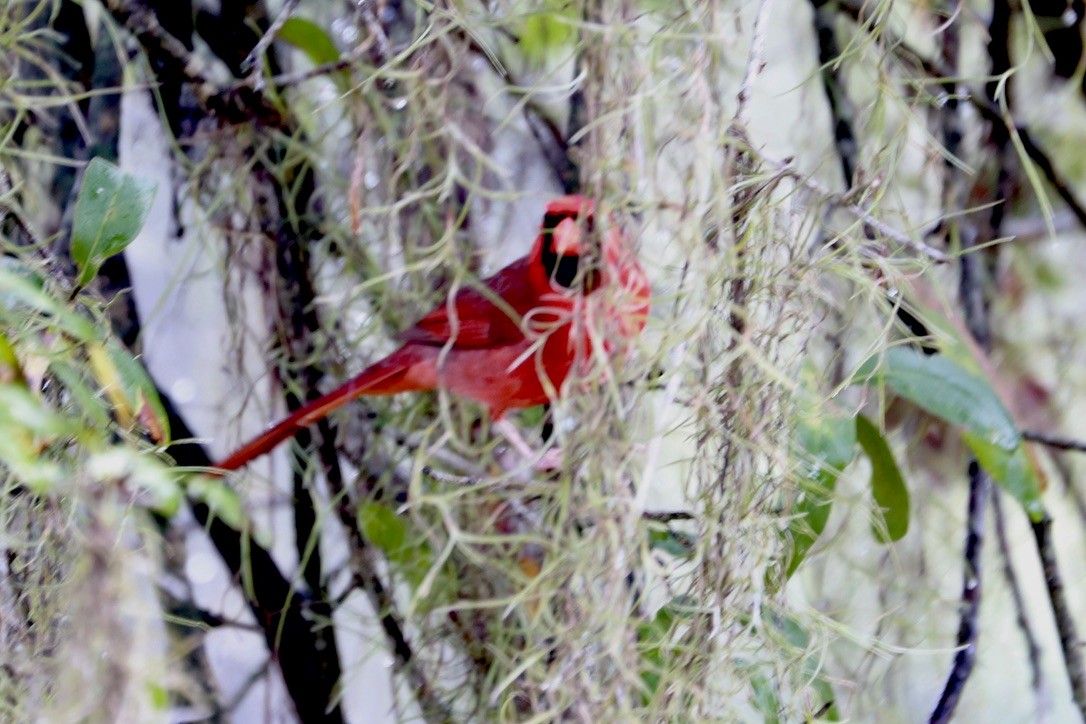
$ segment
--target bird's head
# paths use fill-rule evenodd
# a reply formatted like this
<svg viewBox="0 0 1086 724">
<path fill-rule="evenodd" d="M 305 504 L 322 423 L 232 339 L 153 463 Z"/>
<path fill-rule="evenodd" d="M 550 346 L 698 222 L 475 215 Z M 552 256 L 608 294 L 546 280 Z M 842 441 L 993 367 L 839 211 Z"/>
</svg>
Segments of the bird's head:
<svg viewBox="0 0 1086 724">
<path fill-rule="evenodd" d="M 553 200 L 547 205 L 539 238 L 539 257 L 547 277 L 557 288 L 572 289 L 580 280 L 584 293 L 591 293 L 601 284 L 599 271 L 588 270 L 580 277 L 582 259 L 589 253 L 589 236 L 595 232 L 595 202 L 589 198 L 577 195 L 566 195 Z"/>
<path fill-rule="evenodd" d="M 542 225 L 533 250 L 531 272 L 538 283 L 546 285 L 563 296 L 588 295 L 605 286 L 615 287 L 603 302 L 602 315 L 622 338 L 633 338 L 644 328 L 648 316 L 651 297 L 650 284 L 620 228 L 610 218 L 605 221 L 606 228 L 597 236 L 596 223 L 596 204 L 594 200 L 580 195 L 566 195 L 553 200 L 547 205 Z M 610 348 L 610 341 L 604 340 L 604 347 Z"/>
</svg>

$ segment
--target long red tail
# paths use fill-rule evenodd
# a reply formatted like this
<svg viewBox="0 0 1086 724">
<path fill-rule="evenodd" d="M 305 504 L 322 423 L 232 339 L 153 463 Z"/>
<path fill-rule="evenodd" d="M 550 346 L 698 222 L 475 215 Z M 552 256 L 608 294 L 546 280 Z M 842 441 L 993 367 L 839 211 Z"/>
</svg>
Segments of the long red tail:
<svg viewBox="0 0 1086 724">
<path fill-rule="evenodd" d="M 415 356 L 411 347 L 404 347 L 367 368 L 355 377 L 331 392 L 309 403 L 249 442 L 215 465 L 218 470 L 215 474 L 223 475 L 227 471 L 239 469 L 255 459 L 271 451 L 280 444 L 349 402 L 363 396 L 388 395 L 419 388 L 407 379 Z"/>
</svg>

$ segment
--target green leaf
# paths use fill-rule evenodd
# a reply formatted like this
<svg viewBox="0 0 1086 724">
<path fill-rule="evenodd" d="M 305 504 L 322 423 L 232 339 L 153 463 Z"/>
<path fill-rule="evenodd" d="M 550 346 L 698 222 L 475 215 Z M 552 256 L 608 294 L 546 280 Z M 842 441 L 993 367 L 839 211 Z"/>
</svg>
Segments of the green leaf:
<svg viewBox="0 0 1086 724">
<path fill-rule="evenodd" d="M 64 418 L 48 408 L 24 386 L 12 384 L 0 385 L 0 422 L 12 429 L 20 429 L 35 435 L 51 436 L 61 436 L 72 432 L 72 425 Z"/>
<path fill-rule="evenodd" d="M 962 437 L 972 451 L 981 467 L 991 476 L 994 481 L 1010 493 L 1022 506 L 1032 521 L 1040 521 L 1045 514 L 1041 501 L 1043 485 L 1034 460 L 1030 456 L 1026 443 L 1021 443 L 1013 450 L 1009 452 L 978 435 L 965 431 Z"/>
<path fill-rule="evenodd" d="M 375 503 L 368 503 L 360 506 L 358 512 L 359 523 L 368 540 L 386 552 L 399 550 L 406 544 L 408 530 L 406 524 L 391 508 Z"/>
<path fill-rule="evenodd" d="M 647 703 L 657 692 L 663 675 L 670 667 L 670 660 L 676 653 L 676 648 L 671 642 L 676 623 L 681 619 L 689 618 L 690 613 L 684 608 L 690 604 L 681 596 L 660 607 L 652 619 L 637 625 L 638 647 L 641 654 L 641 677 L 644 688 L 643 701 Z"/>
<path fill-rule="evenodd" d="M 664 665 L 664 657 L 663 646 L 672 624 L 672 617 L 662 606 L 654 619 L 638 626 L 638 639 L 641 650 L 641 679 L 647 693 L 644 698 L 646 702 L 656 693 L 660 683 Z"/>
<path fill-rule="evenodd" d="M 884 383 L 899 396 L 908 399 L 937 417 L 963 428 L 963 437 L 984 469 L 1022 505 L 1031 519 L 1038 520 L 1044 514 L 1041 505 L 1042 480 L 1036 464 L 1032 458 L 1013 419 L 987 381 L 944 355 L 925 356 L 918 351 L 905 348 L 890 349 L 881 360 L 874 358 L 867 361 L 855 375 L 855 381 Z"/>
<path fill-rule="evenodd" d="M 244 509 L 238 494 L 220 479 L 203 476 L 191 476 L 187 481 L 186 491 L 190 497 L 206 504 L 211 512 L 232 528 L 239 530 L 244 526 L 245 518 Z"/>
<path fill-rule="evenodd" d="M 670 555 L 681 558 L 688 558 L 693 555 L 695 544 L 694 537 L 689 534 L 667 528 L 650 527 L 648 531 L 649 548 L 662 550 Z"/>
<path fill-rule="evenodd" d="M 888 350 L 882 358 L 874 357 L 864 363 L 854 377 L 854 382 L 884 384 L 896 394 L 911 401 L 931 414 L 950 423 L 967 429 L 1007 451 L 1013 451 L 1022 438 L 1014 421 L 987 380 L 976 375 L 944 355 L 924 355 L 921 351 L 910 348 L 898 347 Z"/>
<path fill-rule="evenodd" d="M 25 378 L 23 374 L 21 365 L 17 356 L 13 345 L 6 334 L 0 330 L 0 381 L 7 382 L 14 381 L 18 382 L 21 386 L 25 385 Z"/>
<path fill-rule="evenodd" d="M 836 697 L 832 686 L 822 673 L 822 659 L 816 652 L 807 652 L 810 642 L 810 633 L 793 617 L 769 612 L 764 618 L 783 639 L 790 646 L 799 654 L 803 656 L 802 673 L 808 679 L 807 683 L 818 695 L 818 699 L 822 702 L 818 707 L 826 710 L 820 719 L 824 721 L 838 721 L 839 717 L 835 704 Z"/>
<path fill-rule="evenodd" d="M 762 715 L 762 721 L 766 724 L 777 724 L 780 720 L 780 703 L 771 679 L 759 670 L 751 674 L 750 681 L 754 696 L 754 706 Z"/>
<path fill-rule="evenodd" d="M 162 686 L 155 683 L 147 683 L 148 700 L 153 708 L 159 711 L 164 711 L 168 709 L 170 704 L 170 695 L 169 690 Z"/>
<path fill-rule="evenodd" d="M 806 405 L 798 415 L 795 431 L 795 455 L 802 461 L 800 494 L 791 511 L 794 517 L 789 525 L 788 533 L 792 539 L 792 549 L 786 576 L 791 577 L 825 527 L 831 511 L 836 480 L 840 473 L 855 458 L 856 426 L 851 416 L 832 415 L 813 405 Z"/>
<path fill-rule="evenodd" d="M 339 61 L 341 54 L 331 37 L 316 23 L 300 17 L 291 17 L 284 24 L 277 35 L 280 39 L 302 51 L 314 66 L 318 66 Z M 346 69 L 329 76 L 334 79 L 340 90 L 346 92 L 350 87 L 350 77 Z"/>
<path fill-rule="evenodd" d="M 856 416 L 856 430 L 858 442 L 869 458 L 872 469 L 870 483 L 876 514 L 881 520 L 872 525 L 875 535 L 881 542 L 886 543 L 899 540 L 907 533 L 909 525 L 909 493 L 889 445 L 877 427 L 863 414 Z"/>
<path fill-rule="evenodd" d="M 295 16 L 288 19 L 279 30 L 278 38 L 302 50 L 314 65 L 321 65 L 338 61 L 340 57 L 340 51 L 327 33 L 319 25 L 305 18 Z"/>
<path fill-rule="evenodd" d="M 413 588 L 419 588 L 433 564 L 434 558 L 426 542 L 411 539 L 407 522 L 392 509 L 377 503 L 369 503 L 359 507 L 358 514 L 359 525 L 368 540 L 382 550 L 396 569 L 403 575 Z"/>
<path fill-rule="evenodd" d="M 74 407 L 85 420 L 84 428 L 102 431 L 109 429 L 111 420 L 100 398 L 99 391 L 91 388 L 84 379 L 81 368 L 86 366 L 81 364 L 77 368 L 75 361 L 68 359 L 51 360 L 49 368 L 51 374 L 61 382 L 69 396 L 65 413 L 71 416 L 76 413 L 68 410 Z"/>
<path fill-rule="evenodd" d="M 148 508 L 167 517 L 172 517 L 180 508 L 183 496 L 181 486 L 182 475 L 176 469 L 168 467 L 148 453 L 118 446 L 91 454 L 85 465 L 86 470 L 97 479 L 105 481 L 121 481 L 129 488 L 139 490 L 149 498 Z"/>
<path fill-rule="evenodd" d="M 520 420 L 524 427 L 533 428 L 541 426 L 547 411 L 546 406 L 542 405 L 535 406 L 523 409 L 520 413 Z"/>
<path fill-rule="evenodd" d="M 519 38 L 519 45 L 526 58 L 532 60 L 543 60 L 553 51 L 569 43 L 575 34 L 570 11 L 564 12 L 541 12 L 530 14 L 525 18 Z"/>
<path fill-rule="evenodd" d="M 116 341 L 111 339 L 103 348 L 107 360 L 104 366 L 108 367 L 111 375 L 123 391 L 124 403 L 126 407 L 125 414 L 139 421 L 142 428 L 148 432 L 151 438 L 160 443 L 169 443 L 169 426 L 168 417 L 155 385 L 141 363 Z"/>
<path fill-rule="evenodd" d="M 68 421 L 48 408 L 22 384 L 0 384 L 0 461 L 22 482 L 37 494 L 46 494 L 54 486 L 62 482 L 66 477 L 60 465 L 53 461 L 44 458 L 39 454 L 44 440 L 72 433 L 73 429 Z"/>
<path fill-rule="evenodd" d="M 77 200 L 70 247 L 72 259 L 80 271 L 78 283 L 81 287 L 94 279 L 103 261 L 120 252 L 134 240 L 142 227 L 150 210 L 155 192 L 155 184 L 122 172 L 115 166 L 99 158 L 93 158 L 86 168 Z"/>
<path fill-rule="evenodd" d="M 28 306 L 53 318 L 60 330 L 75 339 L 85 342 L 93 340 L 97 337 L 94 325 L 84 316 L 68 308 L 52 296 L 45 290 L 42 280 L 24 267 L 0 264 L 0 305 L 11 308 L 19 304 Z"/>
<path fill-rule="evenodd" d="M 65 480 L 67 476 L 59 464 L 54 461 L 42 458 L 37 452 L 31 436 L 24 431 L 11 429 L 4 421 L 0 420 L 0 464 L 8 468 L 17 480 L 21 481 L 33 492 L 40 495 L 48 494 L 51 489 Z"/>
</svg>

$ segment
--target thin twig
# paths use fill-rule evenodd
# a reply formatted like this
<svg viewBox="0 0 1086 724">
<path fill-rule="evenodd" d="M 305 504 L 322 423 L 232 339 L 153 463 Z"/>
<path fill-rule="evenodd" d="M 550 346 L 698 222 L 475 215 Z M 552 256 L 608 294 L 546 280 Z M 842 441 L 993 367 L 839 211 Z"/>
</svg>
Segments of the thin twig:
<svg viewBox="0 0 1086 724">
<path fill-rule="evenodd" d="M 1065 455 L 1053 455 L 1053 462 L 1057 472 L 1064 491 L 1070 498 L 1076 514 L 1081 525 L 1086 529 L 1086 497 L 1074 483 L 1074 472 Z"/>
<path fill-rule="evenodd" d="M 371 49 L 373 43 L 372 39 L 367 39 L 346 55 L 337 60 L 328 62 L 306 70 L 280 74 L 272 77 L 267 84 L 279 91 L 305 82 L 312 79 L 341 72 L 350 68 L 365 54 Z M 246 82 L 240 82 L 224 93 L 229 94 L 239 93 L 246 86 Z"/>
<path fill-rule="evenodd" d="M 212 81 L 203 61 L 163 27 L 154 13 L 142 5 L 125 0 L 106 0 L 106 7 L 114 18 L 136 37 L 148 58 L 167 67 L 191 86 L 194 95 L 201 108 L 230 123 L 255 123 L 269 127 L 283 129 L 291 125 L 278 108 L 262 93 L 245 83 L 224 89 Z"/>
<path fill-rule="evenodd" d="M 175 70 L 193 86 L 193 90 L 201 105 L 206 105 L 207 101 L 217 93 L 218 89 L 209 79 L 209 74 L 205 65 L 199 57 L 193 53 L 179 40 L 164 29 L 155 14 L 143 5 L 125 0 L 106 0 L 105 5 L 114 18 L 130 31 L 136 38 L 147 55 L 156 60 L 171 59 Z"/>
<path fill-rule="evenodd" d="M 640 514 L 643 519 L 651 521 L 667 523 L 675 521 L 679 521 L 696 520 L 696 515 L 685 511 L 645 511 Z"/>
<path fill-rule="evenodd" d="M 1070 438 L 1051 435 L 1035 431 L 1022 431 L 1022 435 L 1024 439 L 1042 444 L 1057 449 L 1061 450 L 1086 453 L 1086 441 Z"/>
<path fill-rule="evenodd" d="M 1042 653 L 1030 618 L 1027 614 L 1025 601 L 1023 596 L 1020 582 L 1012 560 L 1011 548 L 1007 538 L 1006 527 L 1000 490 L 992 486 L 991 495 L 996 536 L 1003 561 L 1003 572 L 1012 596 L 1016 612 L 1016 621 L 1025 641 L 1031 672 L 1031 686 L 1040 711 L 1048 709 L 1048 690 L 1041 661 Z"/>
<path fill-rule="evenodd" d="M 1009 0 L 994 0 L 988 27 L 989 41 L 987 47 L 989 58 L 991 80 L 985 86 L 986 97 L 990 103 L 995 104 L 1002 98 L 1008 108 L 1014 108 L 1014 98 L 1010 82 L 1003 82 L 1011 73 L 1013 64 L 1010 46 L 1010 29 L 1013 11 Z M 1003 123 L 989 123 L 988 145 L 993 148 L 998 167 L 994 203 L 989 214 L 990 236 L 982 242 L 989 242 L 1000 234 L 1014 186 L 1009 160 L 1010 133 Z"/>
<path fill-rule="evenodd" d="M 819 196 L 824 202 L 845 210 L 886 237 L 938 263 L 946 263 L 951 259 L 944 253 L 888 225 L 857 204 L 846 201 L 842 195 L 833 192 L 812 178 L 799 172 L 792 164 L 763 158 L 765 163 L 776 168 L 780 174 L 791 178 Z"/>
<path fill-rule="evenodd" d="M 930 719 L 931 724 L 944 724 L 948 722 L 955 709 L 975 661 L 978 626 L 979 606 L 981 598 L 981 576 L 980 561 L 984 531 L 984 515 L 990 481 L 987 475 L 976 462 L 972 461 L 969 468 L 970 488 L 964 562 L 964 575 L 961 617 L 957 639 L 958 650 L 942 693 Z"/>
<path fill-rule="evenodd" d="M 380 65 L 386 62 L 392 53 L 391 45 L 386 28 L 377 14 L 375 4 L 369 0 L 354 0 L 356 13 L 360 18 L 368 33 L 368 37 L 373 41 L 373 54 L 370 58 L 375 65 Z"/>
<path fill-rule="evenodd" d="M 751 46 L 748 55 L 744 76 L 737 98 L 737 108 L 735 116 L 737 123 L 744 129 L 749 128 L 749 101 L 755 84 L 766 66 L 765 55 L 765 47 L 766 31 L 769 23 L 768 19 L 772 8 L 772 0 L 761 0 L 753 25 Z"/>
<path fill-rule="evenodd" d="M 986 98 L 983 91 L 960 84 L 959 89 L 986 121 L 1003 124 L 1008 130 L 1013 130 L 1021 144 L 1022 150 L 1044 175 L 1057 194 L 1073 213 L 1081 225 L 1086 229 L 1086 208 L 1075 196 L 1072 185 L 1057 169 L 1048 153 L 1035 142 L 1029 127 L 1006 116 L 1000 108 Z M 887 29 L 883 28 L 880 33 L 886 46 L 902 61 L 922 70 L 927 77 L 937 80 L 956 76 L 940 61 L 933 61 Z M 837 4 L 844 15 L 858 24 L 864 24 L 864 10 L 860 4 L 851 0 L 843 0 Z"/>
<path fill-rule="evenodd" d="M 262 91 L 264 87 L 265 54 L 282 28 L 296 10 L 300 0 L 285 0 L 282 10 L 257 43 L 243 63 L 243 67 L 249 69 L 248 80 L 254 90 Z"/>
<path fill-rule="evenodd" d="M 977 255 L 968 253 L 975 245 L 978 234 L 971 218 L 957 216 L 965 197 L 964 181 L 960 166 L 953 161 L 961 144 L 962 132 L 961 110 L 957 100 L 958 86 L 956 81 L 960 50 L 958 26 L 951 22 L 944 26 L 941 47 L 941 55 L 944 65 L 952 71 L 944 77 L 942 85 L 946 96 L 940 116 L 943 144 L 946 150 L 942 202 L 944 214 L 950 216 L 948 226 L 951 234 L 958 235 L 963 252 L 959 259 L 959 298 L 970 335 L 980 349 L 987 352 L 990 342 L 990 325 L 984 300 L 985 288 L 980 279 Z M 968 464 L 969 492 L 962 596 L 957 644 L 959 649 L 955 656 L 943 690 L 931 716 L 931 722 L 943 724 L 953 715 L 975 663 L 980 602 L 982 598 L 981 579 L 981 556 L 983 545 L 985 507 L 991 485 L 988 475 L 974 457 Z M 960 9 L 960 0 L 947 0 L 947 15 L 953 19 Z"/>
<path fill-rule="evenodd" d="M 320 654 L 313 655 L 293 644 L 301 639 L 314 646 L 313 624 L 302 617 L 301 606 L 331 616 L 325 600 L 311 600 L 285 582 L 265 571 L 271 570 L 278 574 L 266 553 L 251 542 L 245 550 L 235 539 L 237 533 L 211 515 L 205 504 L 193 505 L 198 519 L 209 526 L 209 532 L 228 566 L 235 574 L 247 564 L 260 574 L 257 596 L 250 604 L 258 621 L 269 623 L 263 627 L 270 651 L 284 653 L 281 661 L 288 689 L 297 706 L 315 699 L 312 695 L 321 686 L 334 684 L 338 677 L 338 660 L 326 641 L 321 641 Z M 224 93 L 208 80 L 202 64 L 181 42 L 163 29 L 155 15 L 140 4 L 122 0 L 107 0 L 107 7 L 115 18 L 134 34 L 148 56 L 170 67 L 172 71 L 190 83 L 202 107 L 211 112 L 228 112 L 228 119 L 283 124 L 287 121 L 268 104 L 266 98 L 250 88 L 238 88 Z M 360 587 L 368 594 L 399 667 L 405 671 L 424 712 L 430 720 L 443 721 L 449 718 L 445 707 L 422 674 L 396 611 L 390 590 L 379 578 L 374 554 L 358 531 L 357 519 L 350 508 L 340 520 L 356 538 L 354 565 Z M 208 466 L 211 462 L 201 448 L 181 444 L 170 448 L 176 459 L 197 466 Z M 307 699 L 299 694 L 295 687 L 308 683 L 292 673 L 297 668 L 314 677 L 325 677 L 319 685 L 309 682 Z M 342 500 L 346 500 L 340 475 L 328 475 L 328 481 Z M 185 428 L 181 419 L 171 416 L 171 428 L 176 432 Z M 324 714 L 335 720 L 341 716 L 341 709 L 337 706 Z M 285 632 L 279 632 L 281 619 L 286 621 Z M 326 458 L 326 470 L 335 469 Z M 329 429 L 324 429 L 325 440 L 330 439 Z M 323 710 L 328 702 L 315 702 Z"/>
<path fill-rule="evenodd" d="M 1071 615 L 1051 538 L 1052 520 L 1046 512 L 1041 520 L 1032 522 L 1032 526 L 1039 557 L 1042 563 L 1046 586 L 1060 641 L 1073 698 L 1082 716 L 1086 720 L 1086 667 L 1083 660 L 1082 643 L 1077 633 L 1075 622 Z"/>
</svg>

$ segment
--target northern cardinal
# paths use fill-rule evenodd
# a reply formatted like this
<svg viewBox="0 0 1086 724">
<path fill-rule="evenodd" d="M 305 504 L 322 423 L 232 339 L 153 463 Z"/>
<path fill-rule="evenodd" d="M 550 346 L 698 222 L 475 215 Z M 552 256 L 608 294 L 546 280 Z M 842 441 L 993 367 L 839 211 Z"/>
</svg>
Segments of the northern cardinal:
<svg viewBox="0 0 1086 724">
<path fill-rule="evenodd" d="M 401 336 L 405 344 L 332 392 L 310 402 L 217 464 L 221 471 L 237 470 L 348 402 L 363 396 L 385 396 L 407 391 L 442 389 L 485 405 L 494 421 L 501 421 L 507 410 L 541 405 L 556 395 L 576 361 L 586 360 L 593 343 L 608 352 L 613 348 L 610 340 L 595 340 L 590 322 L 593 314 L 606 314 L 606 333 L 632 339 L 644 328 L 649 308 L 650 287 L 643 271 L 616 227 L 603 235 L 601 264 L 582 264 L 587 234 L 593 233 L 595 202 L 579 195 L 567 195 L 548 203 L 541 229 L 529 254 L 484 281 L 488 290 L 464 289 L 436 308 Z M 589 295 L 606 286 L 618 287 L 597 310 L 587 305 Z M 520 438 L 511 441 L 523 449 Z"/>
</svg>

